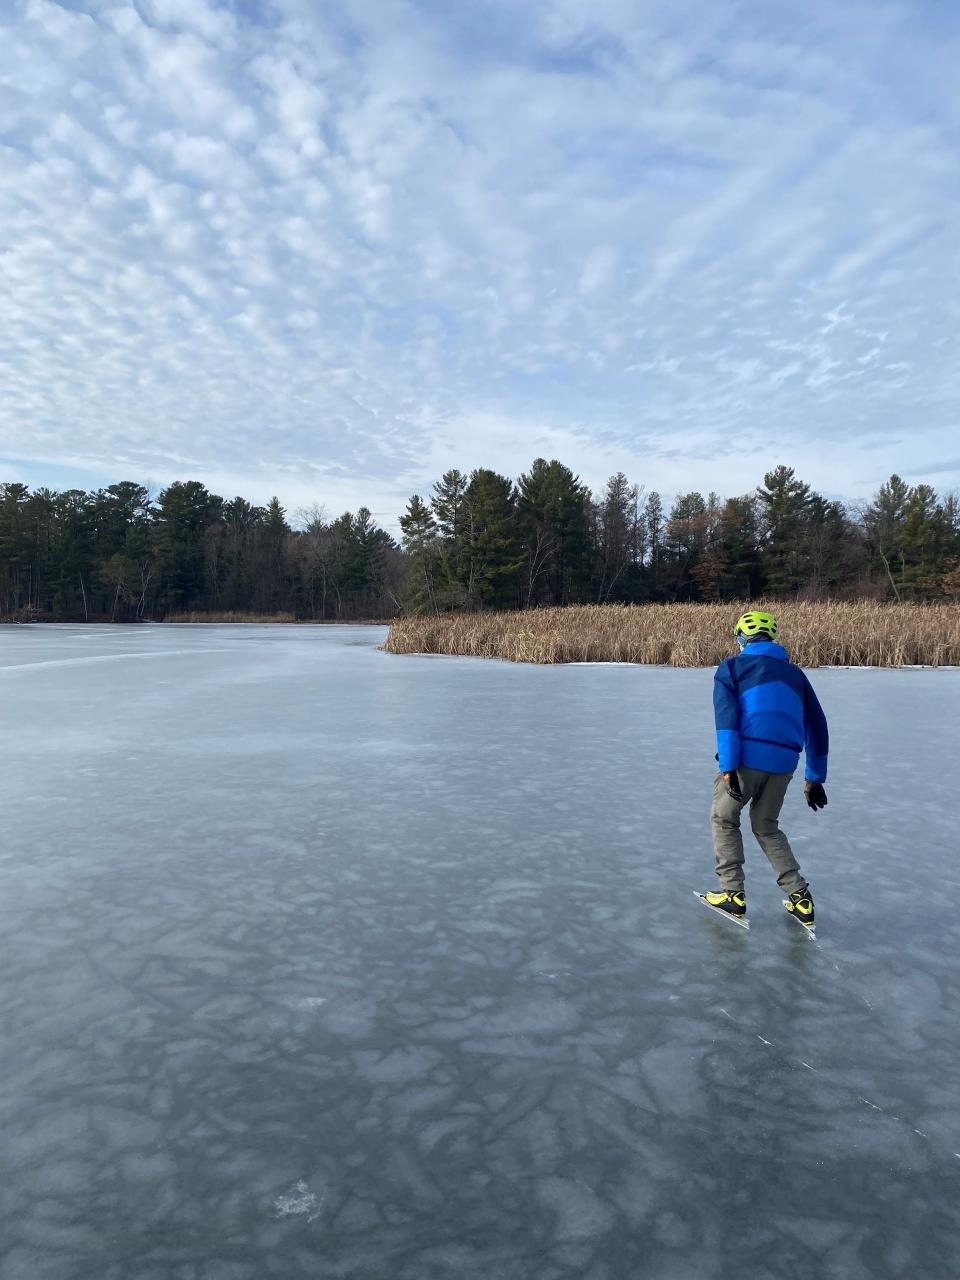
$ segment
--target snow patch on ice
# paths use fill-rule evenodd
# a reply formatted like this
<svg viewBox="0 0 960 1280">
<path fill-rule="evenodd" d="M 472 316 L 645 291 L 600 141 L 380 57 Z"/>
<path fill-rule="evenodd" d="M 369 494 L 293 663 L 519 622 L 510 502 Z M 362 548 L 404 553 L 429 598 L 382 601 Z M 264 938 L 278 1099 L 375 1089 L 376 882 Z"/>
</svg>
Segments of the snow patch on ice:
<svg viewBox="0 0 960 1280">
<path fill-rule="evenodd" d="M 288 1192 L 277 1197 L 274 1202 L 275 1216 L 279 1219 L 298 1216 L 305 1216 L 308 1222 L 313 1222 L 319 1217 L 325 1198 L 325 1194 L 319 1198 L 310 1189 L 303 1179 L 297 1181 Z"/>
</svg>

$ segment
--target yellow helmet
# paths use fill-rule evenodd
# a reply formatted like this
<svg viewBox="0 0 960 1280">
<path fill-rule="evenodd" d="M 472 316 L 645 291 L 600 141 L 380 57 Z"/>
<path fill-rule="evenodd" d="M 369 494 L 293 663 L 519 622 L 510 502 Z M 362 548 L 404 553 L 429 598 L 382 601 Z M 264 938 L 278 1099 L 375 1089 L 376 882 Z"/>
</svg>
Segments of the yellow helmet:
<svg viewBox="0 0 960 1280">
<path fill-rule="evenodd" d="M 771 640 L 775 640 L 778 632 L 778 623 L 772 614 L 761 611 L 748 611 L 739 618 L 734 631 L 734 637 L 754 637 L 760 635 L 766 635 Z"/>
</svg>

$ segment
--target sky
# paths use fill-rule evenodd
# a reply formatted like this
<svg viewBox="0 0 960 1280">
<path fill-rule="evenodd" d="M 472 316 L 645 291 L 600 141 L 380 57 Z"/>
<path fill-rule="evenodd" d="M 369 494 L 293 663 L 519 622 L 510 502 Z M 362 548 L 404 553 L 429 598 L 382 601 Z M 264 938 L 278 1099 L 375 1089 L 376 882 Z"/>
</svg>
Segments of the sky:
<svg viewBox="0 0 960 1280">
<path fill-rule="evenodd" d="M 943 491 L 960 486 L 960 96 L 960 7 L 943 0 L 796 0 L 788 6 L 763 0 L 470 0 L 0 0 L 0 478 L 60 488 L 135 479 L 155 487 L 186 478 L 263 503 L 276 492 L 291 512 L 317 502 L 332 516 L 366 504 L 391 531 L 407 500 L 452 467 L 489 466 L 516 478 L 538 456 L 561 459 L 596 492 L 619 469 L 648 491 L 746 493 L 780 462 L 827 495 L 863 499 L 894 471 Z"/>
</svg>

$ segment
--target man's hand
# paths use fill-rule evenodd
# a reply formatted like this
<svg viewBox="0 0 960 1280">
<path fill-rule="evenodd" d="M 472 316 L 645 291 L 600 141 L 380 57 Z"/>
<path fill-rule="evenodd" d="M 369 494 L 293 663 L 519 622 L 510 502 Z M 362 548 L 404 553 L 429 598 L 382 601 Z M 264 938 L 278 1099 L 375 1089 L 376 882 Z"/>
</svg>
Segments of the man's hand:
<svg viewBox="0 0 960 1280">
<path fill-rule="evenodd" d="M 742 800 L 742 794 L 737 773 L 733 771 L 731 772 L 724 772 L 722 775 L 725 783 L 730 793 L 735 799 Z"/>
<path fill-rule="evenodd" d="M 826 794 L 823 785 L 818 782 L 806 781 L 804 785 L 805 798 L 808 805 L 812 810 L 816 811 L 825 807 L 828 802 Z"/>
</svg>

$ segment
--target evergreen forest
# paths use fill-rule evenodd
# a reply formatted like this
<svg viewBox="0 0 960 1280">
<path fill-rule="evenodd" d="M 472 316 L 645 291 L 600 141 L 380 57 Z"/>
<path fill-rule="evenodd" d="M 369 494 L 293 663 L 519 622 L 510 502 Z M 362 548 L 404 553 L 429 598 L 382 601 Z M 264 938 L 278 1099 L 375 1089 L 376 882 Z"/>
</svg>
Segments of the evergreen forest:
<svg viewBox="0 0 960 1280">
<path fill-rule="evenodd" d="M 865 598 L 915 602 L 960 598 L 960 505 L 956 494 L 939 495 L 932 487 L 892 476 L 869 501 L 856 508 L 821 496 L 784 465 L 770 471 L 755 491 L 727 499 L 695 492 L 677 495 L 670 507 L 619 472 L 595 495 L 563 463 L 538 458 L 517 481 L 488 469 L 446 471 L 427 496 L 413 495 L 400 519 L 400 545 L 363 508 L 328 521 L 319 505 L 290 518 L 276 497 L 261 508 L 238 496 L 226 501 L 196 481 L 173 482 L 157 493 L 128 480 L 91 492 L 0 484 L 0 620 L 127 621 L 170 618 L 196 611 L 330 621 L 385 619 L 403 612 L 528 608 L 576 603 L 722 601 L 764 597 L 808 600 Z"/>
</svg>

